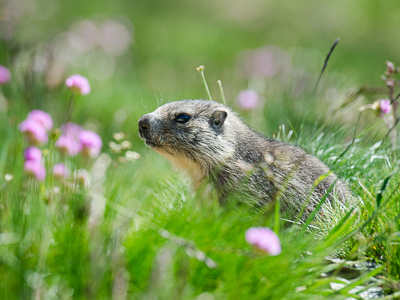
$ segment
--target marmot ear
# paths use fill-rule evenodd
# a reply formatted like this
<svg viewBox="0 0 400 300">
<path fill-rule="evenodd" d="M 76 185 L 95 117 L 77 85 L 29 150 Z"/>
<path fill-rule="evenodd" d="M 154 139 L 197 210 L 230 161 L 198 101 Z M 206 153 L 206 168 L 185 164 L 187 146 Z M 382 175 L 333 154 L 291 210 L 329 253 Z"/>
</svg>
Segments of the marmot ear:
<svg viewBox="0 0 400 300">
<path fill-rule="evenodd" d="M 220 128 L 223 124 L 227 117 L 227 112 L 224 110 L 219 109 L 215 111 L 214 111 L 212 119 L 212 123 L 215 128 Z"/>
</svg>

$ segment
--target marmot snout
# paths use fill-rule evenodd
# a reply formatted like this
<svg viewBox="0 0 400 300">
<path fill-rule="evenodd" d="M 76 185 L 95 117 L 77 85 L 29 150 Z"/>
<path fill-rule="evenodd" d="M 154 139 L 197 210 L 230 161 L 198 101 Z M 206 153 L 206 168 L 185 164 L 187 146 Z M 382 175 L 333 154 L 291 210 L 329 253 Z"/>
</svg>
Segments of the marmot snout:
<svg viewBox="0 0 400 300">
<path fill-rule="evenodd" d="M 221 204 L 225 202 L 231 194 L 237 194 L 246 201 L 255 205 L 273 201 L 278 192 L 283 192 L 282 203 L 284 207 L 298 212 L 311 193 L 311 200 L 307 206 L 306 213 L 310 212 L 324 195 L 332 184 L 336 181 L 335 188 L 331 194 L 335 193 L 340 200 L 344 202 L 349 193 L 347 187 L 333 174 L 328 174 L 329 170 L 326 165 L 313 156 L 304 152 L 301 148 L 265 137 L 247 126 L 237 114 L 229 108 L 217 102 L 198 100 L 185 100 L 165 104 L 153 112 L 141 117 L 138 124 L 140 137 L 145 140 L 146 144 L 154 150 L 170 160 L 174 165 L 185 170 L 191 178 L 196 189 L 206 180 L 211 181 L 217 189 Z M 321 175 L 329 175 L 324 179 L 311 191 L 314 183 Z M 329 199 L 334 199 L 330 194 Z"/>
</svg>

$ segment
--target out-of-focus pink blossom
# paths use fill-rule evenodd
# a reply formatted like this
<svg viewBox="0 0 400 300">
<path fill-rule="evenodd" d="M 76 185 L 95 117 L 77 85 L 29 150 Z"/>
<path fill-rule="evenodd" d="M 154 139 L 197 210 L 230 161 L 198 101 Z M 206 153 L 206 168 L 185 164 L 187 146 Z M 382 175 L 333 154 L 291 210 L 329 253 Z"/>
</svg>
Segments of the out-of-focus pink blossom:
<svg viewBox="0 0 400 300">
<path fill-rule="evenodd" d="M 381 113 L 386 114 L 390 113 L 392 107 L 391 106 L 390 100 L 386 99 L 380 99 L 379 102 L 379 106 Z"/>
<path fill-rule="evenodd" d="M 9 70 L 5 67 L 0 65 L 0 84 L 4 84 L 8 82 L 11 78 L 11 74 Z"/>
<path fill-rule="evenodd" d="M 45 129 L 43 125 L 36 120 L 34 119 L 28 118 L 19 124 L 19 130 L 25 135 L 28 140 L 29 143 L 33 145 L 43 144 L 47 143 L 48 139 L 48 137 Z"/>
<path fill-rule="evenodd" d="M 83 130 L 82 127 L 74 123 L 70 122 L 69 123 L 63 124 L 61 127 L 62 136 L 63 135 L 70 136 L 75 138 L 78 139 L 79 133 L 79 132 Z"/>
<path fill-rule="evenodd" d="M 85 156 L 93 157 L 97 156 L 100 152 L 102 145 L 102 141 L 100 137 L 95 133 L 91 131 L 85 130 L 84 130 L 79 133 L 79 141 L 82 146 L 82 154 L 87 155 Z"/>
<path fill-rule="evenodd" d="M 271 77 L 279 74 L 283 74 L 287 73 L 290 67 L 290 57 L 286 51 L 278 47 L 274 46 L 267 46 L 257 49 L 243 51 L 238 57 L 238 61 L 242 74 L 249 78 Z"/>
<path fill-rule="evenodd" d="M 30 176 L 37 179 L 37 180 L 42 181 L 45 179 L 46 174 L 46 170 L 44 166 L 39 162 L 30 160 L 26 160 L 24 164 L 24 171 Z"/>
<path fill-rule="evenodd" d="M 66 135 L 61 135 L 55 144 L 55 145 L 62 154 L 66 154 L 70 156 L 72 156 L 76 155 L 81 151 L 82 147 L 78 141 L 72 136 Z"/>
<path fill-rule="evenodd" d="M 77 155 L 82 149 L 82 146 L 79 141 L 79 133 L 83 130 L 82 127 L 74 123 L 70 122 L 69 123 L 63 124 L 61 127 L 61 132 L 62 134 L 58 140 L 55 145 L 59 150 L 62 153 L 71 156 Z"/>
<path fill-rule="evenodd" d="M 362 111 L 370 108 L 374 110 L 377 117 L 378 116 L 382 117 L 386 114 L 390 113 L 392 106 L 390 100 L 386 99 L 381 99 L 376 101 L 371 105 L 365 105 L 361 107 L 360 106 L 360 111 Z"/>
<path fill-rule="evenodd" d="M 89 93 L 90 93 L 91 89 L 88 80 L 84 77 L 80 75 L 76 74 L 71 76 L 66 79 L 65 83 L 67 87 L 73 91 L 78 94 L 85 95 Z"/>
<path fill-rule="evenodd" d="M 58 163 L 53 166 L 53 174 L 56 179 L 61 180 L 62 180 L 69 177 L 70 173 L 69 169 L 62 163 Z"/>
<path fill-rule="evenodd" d="M 47 113 L 43 111 L 39 110 L 33 110 L 28 114 L 27 119 L 31 119 L 35 120 L 41 124 L 45 129 L 47 131 L 51 130 L 53 126 L 53 122 L 51 116 Z"/>
<path fill-rule="evenodd" d="M 395 66 L 392 62 L 388 61 L 386 61 L 387 70 L 391 73 L 395 71 Z"/>
<path fill-rule="evenodd" d="M 98 42 L 99 34 L 97 26 L 92 21 L 86 20 L 82 20 L 84 21 L 79 21 L 73 24 L 67 34 L 67 38 L 70 45 L 79 51 L 84 52 L 90 51 L 95 47 Z"/>
<path fill-rule="evenodd" d="M 252 110 L 256 108 L 260 105 L 261 101 L 261 99 L 257 92 L 253 90 L 247 89 L 249 90 L 244 90 L 239 93 L 237 97 L 237 101 L 239 105 L 242 109 L 248 110 Z"/>
<path fill-rule="evenodd" d="M 112 20 L 108 20 L 101 24 L 100 29 L 101 38 L 100 43 L 103 48 L 108 52 L 110 52 L 115 55 L 121 55 L 128 50 L 132 35 L 128 28 L 122 24 L 116 21 Z"/>
<path fill-rule="evenodd" d="M 264 227 L 252 227 L 247 230 L 245 234 L 245 238 L 248 243 L 258 248 L 259 249 L 264 251 L 271 255 L 277 255 L 281 253 L 281 246 L 279 238 L 270 228 Z"/>
<path fill-rule="evenodd" d="M 32 146 L 25 149 L 24 153 L 24 157 L 26 161 L 28 161 L 41 162 L 42 158 L 42 154 L 41 150 L 36 147 Z"/>
</svg>

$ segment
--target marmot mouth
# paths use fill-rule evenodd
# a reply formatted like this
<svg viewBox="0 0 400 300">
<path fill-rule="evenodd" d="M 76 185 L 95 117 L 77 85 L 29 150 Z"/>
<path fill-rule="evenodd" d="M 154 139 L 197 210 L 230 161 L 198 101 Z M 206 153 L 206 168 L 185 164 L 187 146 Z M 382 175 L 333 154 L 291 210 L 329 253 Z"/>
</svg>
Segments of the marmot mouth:
<svg viewBox="0 0 400 300">
<path fill-rule="evenodd" d="M 150 147 L 152 148 L 156 147 L 156 143 L 152 142 L 148 140 L 145 140 L 145 144 Z"/>
</svg>

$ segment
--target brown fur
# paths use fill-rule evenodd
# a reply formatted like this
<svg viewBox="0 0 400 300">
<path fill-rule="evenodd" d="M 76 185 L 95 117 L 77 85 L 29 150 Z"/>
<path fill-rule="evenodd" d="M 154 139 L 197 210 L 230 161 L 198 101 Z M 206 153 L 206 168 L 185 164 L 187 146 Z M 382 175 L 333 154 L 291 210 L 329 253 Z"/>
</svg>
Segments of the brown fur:
<svg viewBox="0 0 400 300">
<path fill-rule="evenodd" d="M 196 189 L 206 181 L 210 181 L 216 187 L 221 204 L 225 202 L 233 195 L 254 205 L 264 204 L 272 201 L 281 193 L 282 206 L 293 211 L 299 211 L 306 200 L 310 199 L 306 209 L 306 214 L 312 211 L 318 202 L 325 194 L 329 187 L 337 180 L 333 194 L 343 202 L 349 194 L 347 187 L 334 174 L 330 173 L 328 167 L 316 158 L 298 147 L 265 137 L 247 126 L 237 114 L 229 108 L 221 104 L 212 101 L 194 100 L 186 100 L 164 104 L 152 113 L 144 115 L 139 121 L 139 134 L 151 148 L 165 157 L 178 167 L 183 169 L 188 173 Z M 191 118 L 185 123 L 177 123 L 177 116 L 183 113 Z M 327 176 L 312 191 L 313 184 L 323 175 Z M 331 202 L 334 196 L 328 195 Z"/>
</svg>

